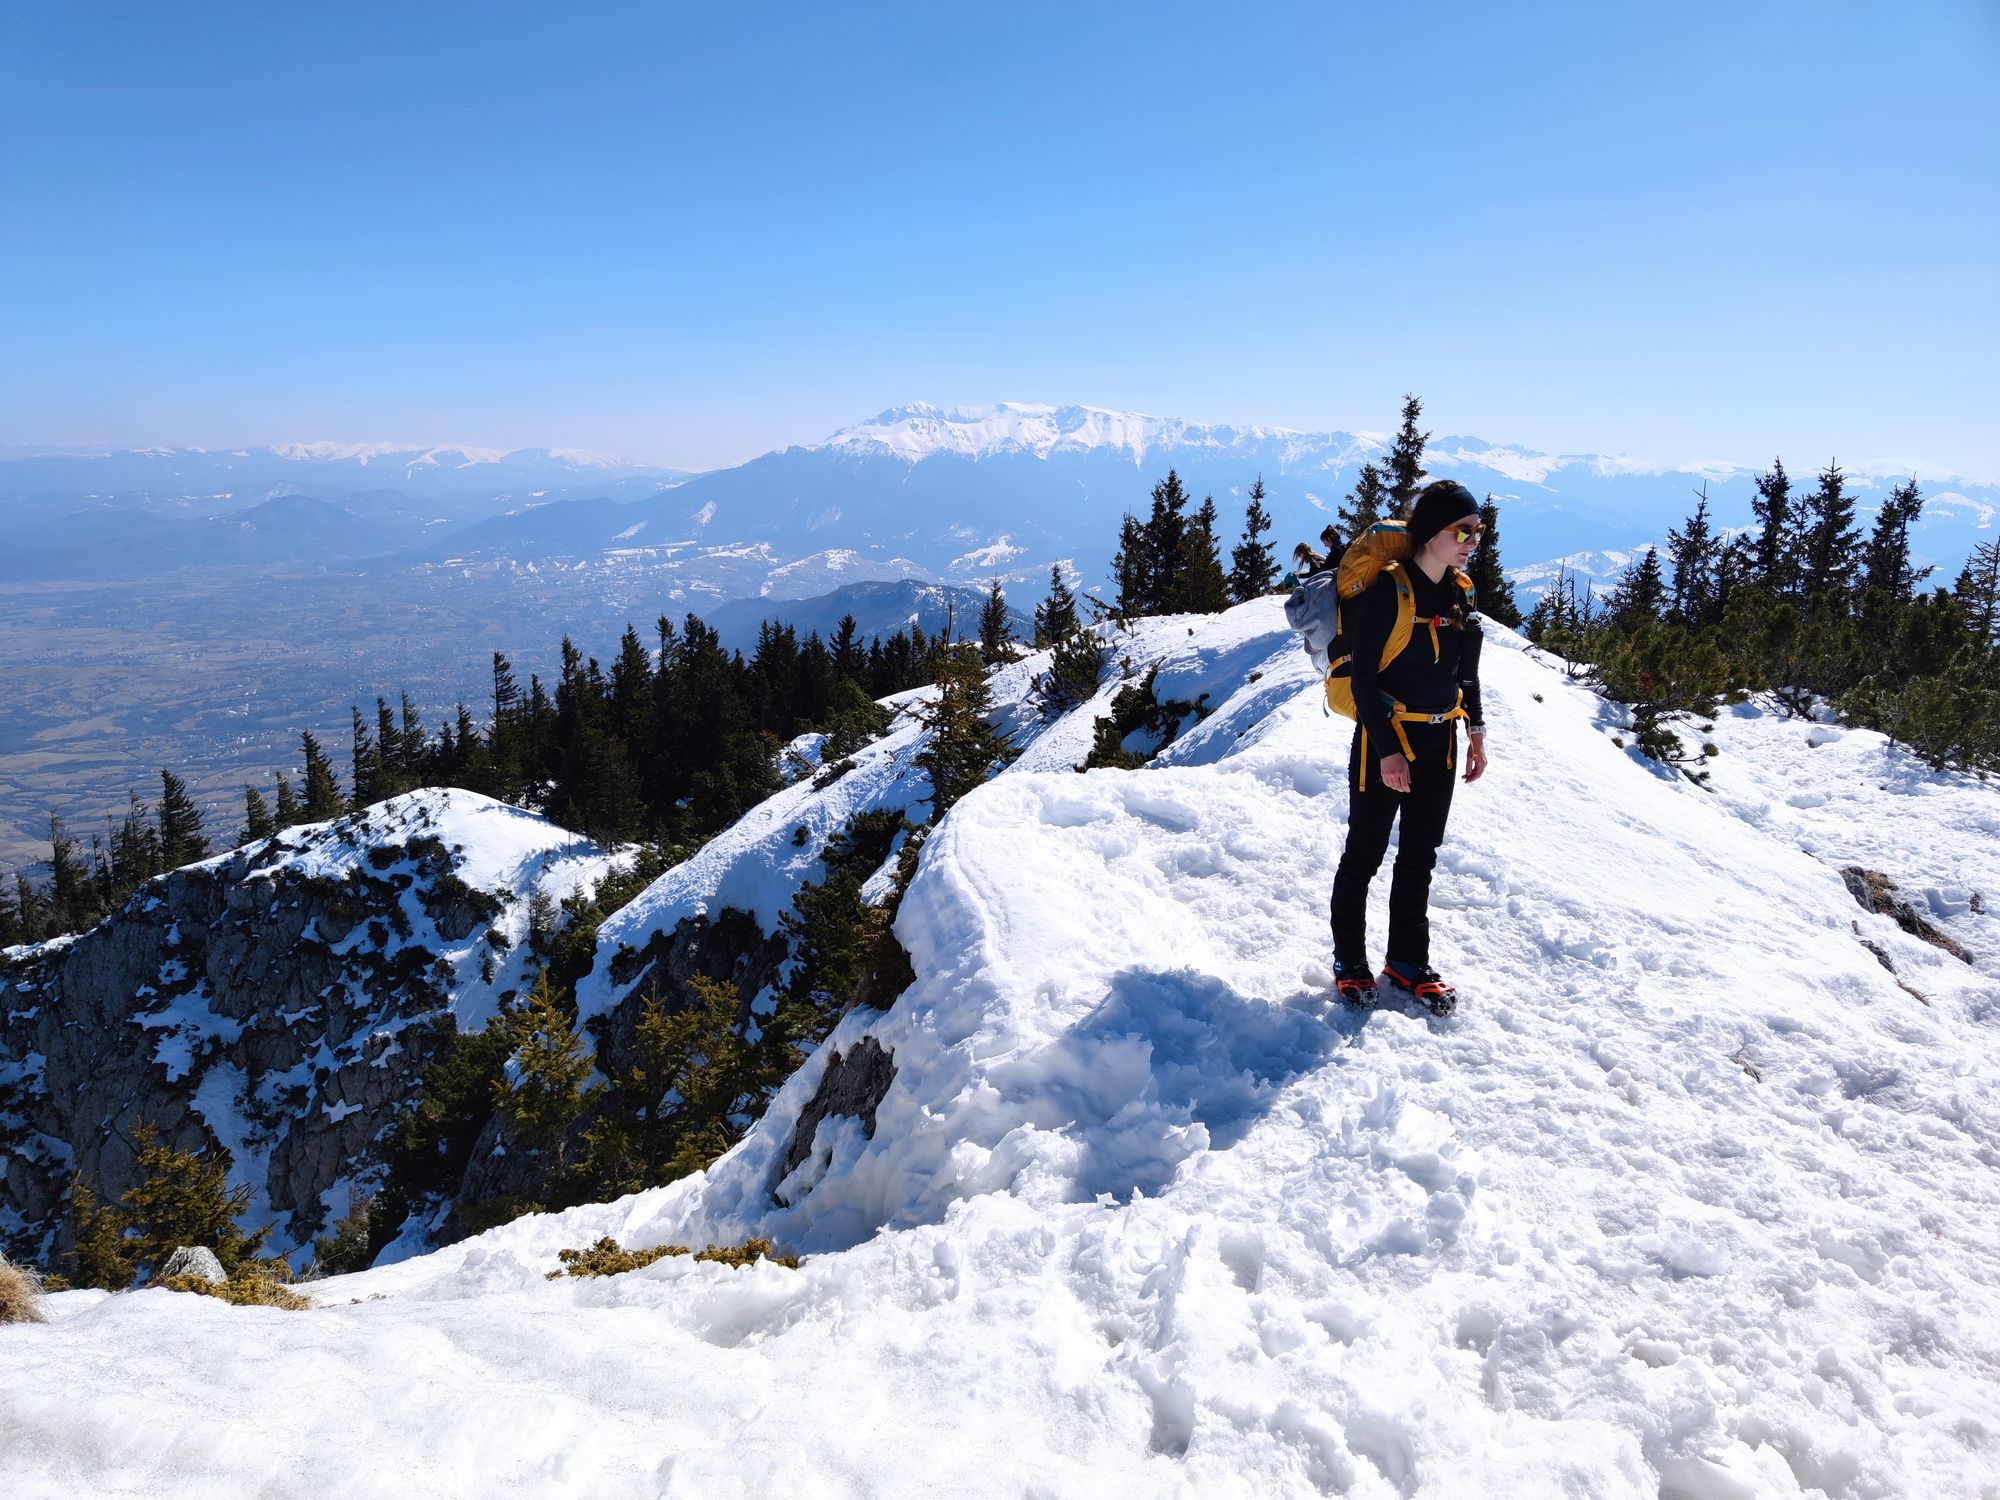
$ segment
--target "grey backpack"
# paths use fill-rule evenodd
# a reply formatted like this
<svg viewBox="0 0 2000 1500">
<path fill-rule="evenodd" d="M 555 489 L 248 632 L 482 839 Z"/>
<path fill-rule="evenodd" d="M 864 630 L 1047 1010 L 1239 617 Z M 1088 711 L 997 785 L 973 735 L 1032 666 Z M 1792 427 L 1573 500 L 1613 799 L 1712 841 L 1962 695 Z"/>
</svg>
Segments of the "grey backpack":
<svg viewBox="0 0 2000 1500">
<path fill-rule="evenodd" d="M 1287 621 L 1300 636 L 1303 648 L 1312 659 L 1317 670 L 1324 675 L 1328 665 L 1329 650 L 1336 633 L 1338 618 L 1337 568 L 1325 568 L 1308 576 L 1300 581 L 1286 602 L 1285 611 Z"/>
</svg>

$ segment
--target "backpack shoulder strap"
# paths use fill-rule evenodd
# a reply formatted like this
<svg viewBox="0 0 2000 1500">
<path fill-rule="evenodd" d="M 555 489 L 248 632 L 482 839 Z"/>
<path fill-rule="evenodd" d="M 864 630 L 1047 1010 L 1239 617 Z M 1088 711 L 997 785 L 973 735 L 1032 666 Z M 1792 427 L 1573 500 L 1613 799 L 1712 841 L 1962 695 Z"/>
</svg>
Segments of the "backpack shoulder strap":
<svg viewBox="0 0 2000 1500">
<path fill-rule="evenodd" d="M 1381 571 L 1393 581 L 1397 596 L 1396 616 L 1383 650 L 1378 669 L 1385 668 L 1407 648 L 1413 632 L 1414 616 L 1414 596 L 1412 587 L 1401 562 L 1390 562 Z"/>
</svg>

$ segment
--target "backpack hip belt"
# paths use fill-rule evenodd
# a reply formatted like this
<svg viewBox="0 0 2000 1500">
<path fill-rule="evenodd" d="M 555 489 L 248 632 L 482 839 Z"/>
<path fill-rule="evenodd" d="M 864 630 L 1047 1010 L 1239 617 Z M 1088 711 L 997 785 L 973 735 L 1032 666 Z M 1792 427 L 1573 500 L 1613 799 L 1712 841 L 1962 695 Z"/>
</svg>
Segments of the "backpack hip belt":
<svg viewBox="0 0 2000 1500">
<path fill-rule="evenodd" d="M 1435 713 L 1411 710 L 1399 700 L 1383 695 L 1385 704 L 1389 709 L 1389 719 L 1404 757 L 1414 765 L 1416 757 L 1404 728 L 1406 723 L 1442 724 L 1469 717 L 1463 705 L 1462 689 L 1452 709 Z M 1365 790 L 1368 764 L 1367 733 L 1365 726 L 1361 730 L 1360 763 L 1357 790 Z M 1456 733 L 1446 737 L 1444 759 L 1448 769 L 1455 768 Z"/>
</svg>

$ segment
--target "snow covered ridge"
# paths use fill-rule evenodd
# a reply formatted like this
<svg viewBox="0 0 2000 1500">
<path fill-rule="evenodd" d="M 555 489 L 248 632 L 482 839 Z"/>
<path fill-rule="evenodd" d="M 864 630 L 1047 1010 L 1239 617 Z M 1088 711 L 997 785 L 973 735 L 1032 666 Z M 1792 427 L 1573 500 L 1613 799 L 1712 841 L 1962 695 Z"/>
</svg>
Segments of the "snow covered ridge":
<svg viewBox="0 0 2000 1500">
<path fill-rule="evenodd" d="M 1098 703 L 1031 732 L 1020 664 L 996 674 L 1000 716 L 1030 742 L 1014 767 L 961 801 L 929 841 L 898 921 L 919 978 L 890 1011 L 852 1013 L 741 1144 L 705 1174 L 610 1204 L 525 1219 L 430 1255 L 312 1287 L 318 1311 L 267 1316 L 155 1294 L 54 1296 L 50 1324 L 0 1337 L 0 1472 L 25 1494 L 142 1488 L 149 1495 L 352 1492 L 625 1496 L 744 1494 L 1287 1496 L 1862 1497 L 2000 1494 L 2000 1185 L 1995 1185 L 2000 788 L 1918 768 L 1875 735 L 1742 712 L 1718 720 L 1711 792 L 1617 748 L 1615 711 L 1499 631 L 1486 654 L 1493 770 L 1461 793 L 1433 892 L 1437 962 L 1465 994 L 1455 1017 L 1346 1013 L 1324 996 L 1325 896 L 1345 810 L 1346 722 L 1326 719 L 1273 600 L 1212 618 L 1145 622 L 1124 645 L 1137 669 L 1160 660 L 1157 694 L 1208 706 L 1145 770 L 1076 772 Z M 818 788 L 803 779 L 643 895 L 653 925 L 726 903 L 770 914 L 848 810 L 919 793 L 907 723 Z M 665 1262 L 604 1282 L 544 1281 L 566 1245 L 731 1242 L 750 1230 L 810 1254 L 799 1272 Z M 797 1119 L 871 1037 L 894 1061 L 873 1122 L 830 1111 L 781 1181 Z M 1884 870 L 1973 956 L 1964 964 L 1855 906 L 1836 866 Z M 200 1400 L 200 1441 L 150 1438 Z"/>
<path fill-rule="evenodd" d="M 0 1233 L 45 1255 L 71 1171 L 79 1171 L 113 1202 L 136 1181 L 131 1134 L 149 1121 L 177 1148 L 198 1150 L 212 1133 L 234 1156 L 233 1183 L 252 1187 L 251 1225 L 276 1222 L 271 1247 L 289 1253 L 345 1213 L 356 1176 L 370 1168 L 370 1145 L 412 1094 L 445 1026 L 478 1031 L 496 1011 L 501 994 L 525 986 L 530 896 L 539 890 L 554 902 L 602 878 L 612 862 L 607 852 L 531 814 L 462 790 L 409 793 L 328 823 L 309 824 L 155 879 L 91 932 L 9 952 L 0 976 L 0 1088 L 0 1130 L 10 1150 Z"/>
</svg>

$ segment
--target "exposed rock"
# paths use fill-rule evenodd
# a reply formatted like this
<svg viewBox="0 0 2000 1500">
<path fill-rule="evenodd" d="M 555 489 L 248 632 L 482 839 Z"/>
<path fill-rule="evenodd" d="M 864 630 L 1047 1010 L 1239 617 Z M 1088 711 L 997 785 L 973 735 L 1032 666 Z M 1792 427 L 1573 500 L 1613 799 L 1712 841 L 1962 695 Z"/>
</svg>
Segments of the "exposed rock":
<svg viewBox="0 0 2000 1500">
<path fill-rule="evenodd" d="M 216 1254 L 209 1248 L 200 1246 L 190 1247 L 177 1247 L 155 1279 L 161 1281 L 183 1276 L 191 1276 L 207 1282 L 219 1284 L 227 1280 L 226 1273 Z"/>
<path fill-rule="evenodd" d="M 830 1116 L 848 1116 L 860 1119 L 866 1138 L 873 1139 L 876 1111 L 895 1078 L 894 1056 L 872 1036 L 864 1036 L 845 1054 L 835 1053 L 830 1059 L 819 1086 L 799 1116 L 790 1145 L 773 1179 L 781 1182 L 810 1157 L 820 1121 Z"/>
<path fill-rule="evenodd" d="M 196 1152 L 220 1141 L 235 1157 L 233 1180 L 251 1187 L 278 1251 L 306 1244 L 325 1227 L 328 1191 L 373 1169 L 373 1145 L 417 1089 L 435 1050 L 436 1022 L 467 1011 L 476 1030 L 521 977 L 527 897 L 552 860 L 568 861 L 556 898 L 610 864 L 602 850 L 523 811 L 466 792 L 420 791 L 326 824 L 305 826 L 154 879 L 89 932 L 19 951 L 0 967 L 0 1234 L 17 1253 L 44 1260 L 67 1245 L 58 1235 L 67 1181 L 78 1173 L 109 1203 L 136 1186 L 135 1134 L 150 1123 L 164 1146 Z M 478 845 L 490 829 L 489 848 L 470 864 L 452 837 Z"/>
<path fill-rule="evenodd" d="M 1901 896 L 1895 882 L 1885 874 L 1858 866 L 1847 866 L 1840 872 L 1849 891 L 1865 911 L 1889 916 L 1905 931 L 1967 963 L 1972 963 L 1971 955 L 1965 948 L 1926 919 L 1908 900 Z M 1886 957 L 1875 949 L 1886 965 Z"/>
</svg>

